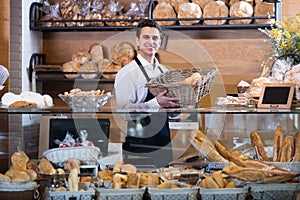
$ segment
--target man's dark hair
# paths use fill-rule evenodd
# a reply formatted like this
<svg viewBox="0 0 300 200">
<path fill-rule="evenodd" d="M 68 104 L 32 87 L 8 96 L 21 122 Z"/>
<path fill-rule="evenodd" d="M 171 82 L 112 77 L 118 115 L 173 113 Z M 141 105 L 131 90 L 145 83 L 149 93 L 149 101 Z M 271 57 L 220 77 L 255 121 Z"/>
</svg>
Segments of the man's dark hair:
<svg viewBox="0 0 300 200">
<path fill-rule="evenodd" d="M 160 26 L 160 25 L 157 24 L 154 20 L 146 19 L 144 20 L 142 20 L 138 25 L 136 29 L 136 37 L 138 37 L 139 38 L 141 33 L 141 29 L 144 27 L 152 27 L 158 29 L 158 32 L 159 30 L 161 37 L 162 35 L 162 30 Z"/>
</svg>

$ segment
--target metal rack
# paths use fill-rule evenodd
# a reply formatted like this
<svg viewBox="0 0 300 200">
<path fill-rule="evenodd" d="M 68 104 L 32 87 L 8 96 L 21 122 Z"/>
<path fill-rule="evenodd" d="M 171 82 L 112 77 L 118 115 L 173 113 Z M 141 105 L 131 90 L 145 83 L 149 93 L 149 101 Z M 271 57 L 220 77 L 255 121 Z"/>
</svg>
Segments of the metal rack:
<svg viewBox="0 0 300 200">
<path fill-rule="evenodd" d="M 88 20 L 40 20 L 43 15 L 40 9 L 43 4 L 35 2 L 30 5 L 30 30 L 36 31 L 47 32 L 54 32 L 65 31 L 63 32 L 72 31 L 121 31 L 133 29 L 136 27 L 134 26 L 109 26 L 105 24 L 108 22 L 136 22 L 139 20 L 128 20 L 124 19 L 120 20 L 117 19 Z M 154 19 L 156 21 L 176 21 L 176 25 L 166 26 L 162 26 L 163 28 L 177 30 L 193 30 L 226 29 L 246 29 L 269 28 L 272 24 L 228 24 L 228 23 L 221 25 L 204 25 L 202 20 L 227 20 L 256 19 L 273 19 L 276 21 L 281 21 L 281 6 L 282 6 L 280 1 L 273 1 L 275 9 L 275 14 L 271 16 L 244 17 L 236 17 L 214 18 L 178 18 L 158 19 Z M 49 27 L 41 26 L 41 23 L 61 23 L 72 22 L 76 23 L 83 22 L 101 22 L 106 25 L 100 26 L 55 26 Z M 148 14 L 147 18 L 153 19 L 152 14 L 154 9 L 157 4 L 156 0 L 150 0 L 148 8 Z M 178 20 L 200 20 L 199 24 L 189 25 L 179 25 Z"/>
</svg>

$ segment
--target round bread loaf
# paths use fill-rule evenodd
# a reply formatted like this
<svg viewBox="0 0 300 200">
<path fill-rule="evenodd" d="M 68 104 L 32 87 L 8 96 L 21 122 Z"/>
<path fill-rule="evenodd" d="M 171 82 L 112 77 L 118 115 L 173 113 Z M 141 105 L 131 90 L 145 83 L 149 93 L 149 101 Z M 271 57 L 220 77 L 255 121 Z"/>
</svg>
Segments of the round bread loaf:
<svg viewBox="0 0 300 200">
<path fill-rule="evenodd" d="M 174 9 L 177 14 L 178 14 L 179 8 L 179 6 L 185 3 L 189 3 L 189 0 L 171 0 L 171 2 L 170 2 Z"/>
<path fill-rule="evenodd" d="M 230 17 L 252 17 L 253 15 L 253 8 L 249 3 L 242 1 L 241 1 L 233 4 L 230 8 Z M 229 23 L 232 24 L 250 24 L 252 20 L 253 19 L 239 19 L 237 20 L 230 20 Z"/>
<path fill-rule="evenodd" d="M 69 61 L 65 63 L 62 66 L 62 71 L 65 72 L 78 72 L 80 69 L 80 64 L 77 62 L 73 61 Z M 80 75 L 76 74 L 64 74 L 65 77 L 69 79 L 76 78 Z"/>
<path fill-rule="evenodd" d="M 84 50 L 82 50 L 77 52 L 73 54 L 72 55 L 72 60 L 81 64 L 82 64 L 89 61 L 91 57 L 89 52 Z"/>
<path fill-rule="evenodd" d="M 255 17 L 262 16 L 269 16 L 274 15 L 274 4 L 269 3 L 265 3 L 261 1 L 255 5 L 254 10 L 254 15 Z M 274 19 L 254 19 L 254 23 L 256 24 L 273 23 L 274 21 Z"/>
<path fill-rule="evenodd" d="M 92 62 L 87 62 L 85 63 L 80 67 L 79 72 L 97 72 L 93 74 L 81 74 L 82 78 L 87 79 L 92 79 L 97 78 L 98 74 L 97 75 L 98 69 L 98 68 L 97 64 L 96 64 Z"/>
<path fill-rule="evenodd" d="M 91 59 L 92 62 L 96 63 L 103 59 L 103 49 L 102 45 L 98 43 L 95 43 L 91 45 L 89 51 Z"/>
<path fill-rule="evenodd" d="M 184 3 L 179 6 L 178 14 L 178 18 L 200 18 L 202 17 L 202 13 L 201 9 L 199 5 L 195 3 Z M 196 24 L 200 22 L 200 20 L 181 20 L 178 22 L 182 25 L 191 25 Z"/>
<path fill-rule="evenodd" d="M 203 11 L 206 5 L 211 2 L 216 1 L 214 0 L 193 0 L 191 1 L 199 5 L 202 10 Z"/>
<path fill-rule="evenodd" d="M 209 3 L 205 6 L 205 7 L 203 11 L 203 17 L 206 18 L 213 18 L 228 17 L 229 11 L 228 7 L 226 5 L 223 1 L 213 1 Z M 211 25 L 220 25 L 225 24 L 227 20 L 204 20 L 204 24 Z"/>
<path fill-rule="evenodd" d="M 99 61 L 98 64 L 98 71 L 101 72 L 105 71 L 105 68 L 109 66 L 111 63 L 108 59 L 103 59 Z"/>
<path fill-rule="evenodd" d="M 176 18 L 176 14 L 174 9 L 172 5 L 169 3 L 161 2 L 154 8 L 153 13 L 153 19 L 163 19 Z M 176 22 L 176 20 L 172 20 L 168 21 L 157 21 L 158 24 L 164 26 L 170 25 L 174 25 Z"/>
<path fill-rule="evenodd" d="M 123 41 L 123 42 L 118 43 L 113 46 L 111 50 L 112 58 L 112 60 L 114 60 L 121 56 L 127 56 L 131 58 L 134 58 L 135 56 L 135 49 L 133 45 L 131 44 L 133 43 Z"/>
</svg>

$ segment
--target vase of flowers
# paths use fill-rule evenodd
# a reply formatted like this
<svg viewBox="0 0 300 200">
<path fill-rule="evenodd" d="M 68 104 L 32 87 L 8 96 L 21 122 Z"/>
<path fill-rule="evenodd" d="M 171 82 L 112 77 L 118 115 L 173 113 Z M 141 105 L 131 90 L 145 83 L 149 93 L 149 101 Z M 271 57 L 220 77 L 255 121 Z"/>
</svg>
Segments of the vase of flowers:
<svg viewBox="0 0 300 200">
<path fill-rule="evenodd" d="M 265 41 L 271 44 L 272 51 L 265 55 L 265 57 L 261 65 L 263 68 L 262 76 L 266 76 L 270 71 L 271 66 L 268 65 L 270 62 L 280 58 L 290 62 L 291 65 L 295 65 L 300 63 L 300 56 L 294 56 L 300 54 L 300 14 L 291 17 L 285 18 L 282 22 L 278 22 L 278 21 L 271 25 L 271 28 L 267 28 L 263 29 L 259 28 L 259 32 L 260 31 L 265 34 L 270 38 Z"/>
</svg>

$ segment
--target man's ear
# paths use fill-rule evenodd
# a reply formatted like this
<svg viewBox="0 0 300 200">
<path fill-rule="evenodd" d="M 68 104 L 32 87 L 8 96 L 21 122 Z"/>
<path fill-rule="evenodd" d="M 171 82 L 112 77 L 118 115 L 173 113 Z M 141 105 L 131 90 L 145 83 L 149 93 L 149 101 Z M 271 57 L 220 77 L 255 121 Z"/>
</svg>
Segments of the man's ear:
<svg viewBox="0 0 300 200">
<path fill-rule="evenodd" d="M 137 50 L 141 49 L 140 48 L 140 40 L 137 36 L 136 38 L 136 42 Z"/>
</svg>

